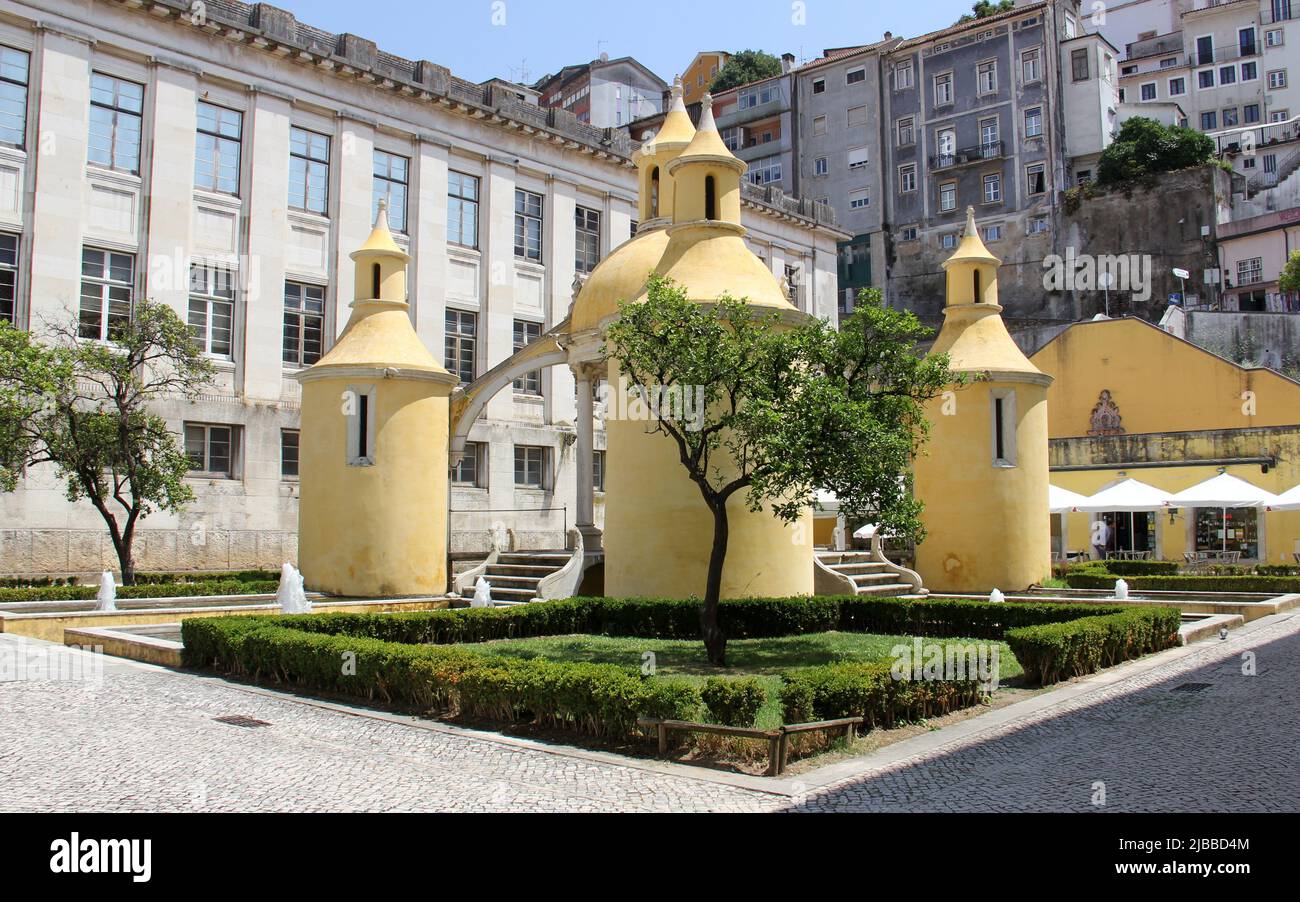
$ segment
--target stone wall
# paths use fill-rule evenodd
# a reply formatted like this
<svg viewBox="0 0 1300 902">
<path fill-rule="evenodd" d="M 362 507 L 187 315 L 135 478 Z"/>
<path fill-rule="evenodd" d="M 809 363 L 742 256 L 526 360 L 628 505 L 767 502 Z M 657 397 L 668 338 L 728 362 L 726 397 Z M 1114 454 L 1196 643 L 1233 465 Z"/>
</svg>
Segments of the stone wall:
<svg viewBox="0 0 1300 902">
<path fill-rule="evenodd" d="M 297 562 L 297 533 L 266 530 L 212 531 L 171 530 L 143 530 L 133 543 L 137 570 L 158 572 L 197 571 L 221 572 L 251 569 L 278 570 L 284 561 Z M 0 531 L 0 574 L 6 577 L 48 576 L 76 576 L 84 580 L 97 577 L 104 570 L 120 573 L 118 558 L 106 529 L 6 529 Z"/>
<path fill-rule="evenodd" d="M 1206 311 L 1191 311 L 1186 318 L 1183 337 L 1204 348 L 1239 363 L 1267 366 L 1293 374 L 1300 369 L 1300 316 L 1284 313 L 1258 313 Z"/>
</svg>

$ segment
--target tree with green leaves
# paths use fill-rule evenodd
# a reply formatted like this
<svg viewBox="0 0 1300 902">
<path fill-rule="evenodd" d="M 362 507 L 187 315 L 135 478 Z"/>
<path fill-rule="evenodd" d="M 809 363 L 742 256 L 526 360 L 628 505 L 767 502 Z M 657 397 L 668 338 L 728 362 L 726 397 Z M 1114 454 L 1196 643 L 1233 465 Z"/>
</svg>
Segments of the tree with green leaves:
<svg viewBox="0 0 1300 902">
<path fill-rule="evenodd" d="M 972 13 L 965 14 L 954 24 L 963 24 L 992 16 L 996 14 L 1013 10 L 1015 6 L 1015 0 L 977 0 L 972 7 Z"/>
<path fill-rule="evenodd" d="M 857 310 L 837 330 L 817 317 L 785 325 L 779 313 L 761 313 L 741 300 L 724 297 L 709 305 L 691 302 L 681 287 L 656 275 L 642 303 L 624 303 L 606 335 L 605 352 L 646 401 L 650 392 L 695 391 L 702 396 L 704 415 L 687 418 L 671 404 L 649 404 L 651 432 L 665 436 L 712 515 L 714 531 L 701 612 L 701 631 L 711 664 L 724 666 L 726 639 L 718 624 L 718 605 L 729 538 L 728 501 L 740 492 L 751 512 L 769 508 L 781 521 L 792 523 L 814 504 L 818 489 L 835 492 L 841 512 L 850 520 L 869 519 L 897 536 L 920 540 L 924 535 L 920 503 L 911 496 L 910 462 L 929 432 L 923 405 L 960 378 L 948 369 L 945 355 L 923 356 L 918 345 L 931 334 L 912 313 L 885 308 L 876 289 L 862 292 Z"/>
<path fill-rule="evenodd" d="M 1300 250 L 1290 252 L 1279 277 L 1279 290 L 1286 293 L 1300 292 Z"/>
<path fill-rule="evenodd" d="M 1103 186 L 1137 179 L 1159 173 L 1179 170 L 1213 162 L 1214 142 L 1208 135 L 1180 126 L 1166 126 L 1155 120 L 1144 117 L 1135 117 L 1125 121 L 1116 138 L 1103 152 L 1098 162 L 1098 183 Z"/>
<path fill-rule="evenodd" d="M 714 78 L 709 87 L 710 93 L 718 93 L 737 86 L 780 75 L 782 71 L 781 60 L 774 55 L 758 50 L 742 50 L 730 56 L 727 62 Z"/>
<path fill-rule="evenodd" d="M 147 301 L 138 302 L 129 323 L 112 329 L 106 342 L 78 340 L 75 323 L 52 329 L 54 341 L 45 344 L 6 322 L 0 322 L 0 439 L 5 452 L 0 458 L 0 489 L 12 492 L 26 467 L 51 463 L 65 483 L 68 501 L 87 500 L 103 518 L 113 541 L 124 584 L 134 582 L 133 544 L 140 522 L 156 510 L 178 511 L 195 497 L 184 479 L 191 465 L 181 440 L 151 408 L 154 402 L 167 398 L 192 398 L 211 382 L 213 370 L 192 337 L 189 327 L 168 306 Z"/>
</svg>

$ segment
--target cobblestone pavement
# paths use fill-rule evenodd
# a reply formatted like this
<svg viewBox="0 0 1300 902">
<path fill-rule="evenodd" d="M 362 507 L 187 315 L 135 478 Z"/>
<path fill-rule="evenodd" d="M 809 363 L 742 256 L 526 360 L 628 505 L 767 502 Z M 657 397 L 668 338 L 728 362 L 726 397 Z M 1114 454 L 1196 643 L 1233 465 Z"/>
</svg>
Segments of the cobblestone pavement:
<svg viewBox="0 0 1300 902">
<path fill-rule="evenodd" d="M 1106 810 L 1300 810 L 1300 780 L 1290 760 L 1300 723 L 1300 615 L 1198 650 L 1196 654 L 1014 721 L 792 799 L 676 772 L 667 773 L 339 712 L 182 673 L 109 663 L 100 682 L 40 677 L 0 683 L 0 810 L 212 811 L 666 811 L 943 811 L 1094 810 L 1095 781 L 1105 782 Z M 213 719 L 234 713 L 270 723 L 256 728 L 226 725 Z M 1250 649 L 1257 655 L 1257 676 L 1241 675 L 1241 654 Z M 0 635 L 0 655 L 24 647 L 16 637 Z M 1187 681 L 1212 684 L 1201 692 L 1172 692 Z"/>
</svg>

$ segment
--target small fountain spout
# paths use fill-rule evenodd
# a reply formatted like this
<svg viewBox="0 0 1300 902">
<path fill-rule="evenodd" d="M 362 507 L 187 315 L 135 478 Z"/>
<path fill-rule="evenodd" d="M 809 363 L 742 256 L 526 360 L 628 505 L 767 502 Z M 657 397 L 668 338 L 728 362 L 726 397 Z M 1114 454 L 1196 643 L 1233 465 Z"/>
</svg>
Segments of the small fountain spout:
<svg viewBox="0 0 1300 902">
<path fill-rule="evenodd" d="M 994 588 L 989 596 L 989 601 L 992 603 L 1002 603 L 1006 600 L 1004 595 L 998 588 Z"/>
<path fill-rule="evenodd" d="M 117 611 L 116 600 L 116 589 L 112 572 L 107 570 L 102 573 L 97 595 L 97 602 L 94 610 L 101 612 L 112 612 Z"/>
<path fill-rule="evenodd" d="M 277 594 L 277 599 L 284 614 L 299 614 L 312 612 L 312 602 L 306 598 L 304 579 L 301 573 L 289 562 L 284 562 L 282 569 Z"/>
<path fill-rule="evenodd" d="M 1128 597 L 1128 585 L 1126 581 L 1122 579 L 1117 579 L 1114 588 L 1114 598 L 1117 600 L 1126 600 Z"/>
<path fill-rule="evenodd" d="M 489 608 L 494 606 L 491 594 L 491 589 L 490 584 L 484 577 L 480 576 L 477 580 L 475 586 L 474 597 L 470 606 L 476 608 L 485 607 Z"/>
</svg>

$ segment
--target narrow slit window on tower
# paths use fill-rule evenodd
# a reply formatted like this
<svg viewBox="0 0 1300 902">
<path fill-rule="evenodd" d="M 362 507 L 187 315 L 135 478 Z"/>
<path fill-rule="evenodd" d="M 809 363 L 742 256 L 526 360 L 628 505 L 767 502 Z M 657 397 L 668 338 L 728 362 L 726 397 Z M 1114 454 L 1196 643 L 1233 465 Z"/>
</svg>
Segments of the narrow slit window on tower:
<svg viewBox="0 0 1300 902">
<path fill-rule="evenodd" d="M 658 217 L 659 213 L 659 191 L 660 185 L 659 170 L 656 166 L 651 173 L 650 200 L 650 217 Z"/>
<path fill-rule="evenodd" d="M 375 462 L 375 436 L 376 432 L 374 386 L 349 386 L 343 397 L 344 411 L 347 421 L 347 466 L 373 466 Z"/>
<path fill-rule="evenodd" d="M 373 292 L 372 297 L 376 299 L 380 298 L 381 284 L 381 267 L 379 263 L 374 263 L 372 269 L 372 278 Z"/>
<path fill-rule="evenodd" d="M 705 218 L 709 220 L 715 220 L 718 218 L 716 214 L 716 189 L 714 176 L 708 175 L 705 181 Z"/>
<path fill-rule="evenodd" d="M 973 273 L 973 302 L 978 303 L 982 302 L 981 287 L 981 278 L 979 270 L 975 270 Z"/>
<path fill-rule="evenodd" d="M 1016 420 L 1015 401 L 1015 392 L 1010 390 L 998 390 L 991 396 L 992 408 L 992 436 L 993 466 L 998 467 L 1016 467 L 1016 439 L 1015 424 Z"/>
</svg>

